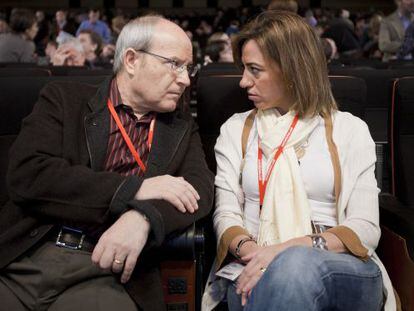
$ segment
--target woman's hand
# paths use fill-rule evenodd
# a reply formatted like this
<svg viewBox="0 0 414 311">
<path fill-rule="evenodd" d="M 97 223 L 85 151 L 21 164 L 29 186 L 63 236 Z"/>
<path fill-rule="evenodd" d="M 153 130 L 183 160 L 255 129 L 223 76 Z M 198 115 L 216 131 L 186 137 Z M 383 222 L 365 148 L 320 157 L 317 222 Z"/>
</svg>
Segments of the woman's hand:
<svg viewBox="0 0 414 311">
<path fill-rule="evenodd" d="M 248 296 L 250 295 L 251 291 L 260 279 L 267 268 L 276 256 L 286 249 L 292 245 L 285 243 L 281 244 L 263 247 L 258 247 L 257 251 L 251 253 L 246 256 L 242 257 L 243 261 L 248 263 L 239 277 L 237 283 L 237 293 L 242 295 L 242 303 L 243 307 L 246 304 Z"/>
<path fill-rule="evenodd" d="M 258 246 L 257 250 L 241 258 L 243 262 L 248 262 L 248 263 L 239 277 L 237 283 L 237 293 L 242 295 L 242 305 L 244 306 L 251 291 L 260 279 L 267 268 L 277 255 L 278 255 L 289 247 L 301 245 L 311 247 L 312 245 L 312 240 L 307 236 L 292 239 L 280 244 L 263 247 Z M 342 245 L 342 243 L 339 244 L 338 240 L 335 235 L 325 232 L 327 233 L 322 234 L 332 246 L 332 248 L 338 251 L 344 250 L 338 246 Z"/>
<path fill-rule="evenodd" d="M 253 254 L 255 254 L 258 250 L 262 248 L 261 246 L 257 245 L 258 244 L 254 241 L 249 241 L 245 243 L 244 243 L 241 248 L 240 251 L 240 255 L 242 263 L 247 264 L 251 259 Z"/>
</svg>

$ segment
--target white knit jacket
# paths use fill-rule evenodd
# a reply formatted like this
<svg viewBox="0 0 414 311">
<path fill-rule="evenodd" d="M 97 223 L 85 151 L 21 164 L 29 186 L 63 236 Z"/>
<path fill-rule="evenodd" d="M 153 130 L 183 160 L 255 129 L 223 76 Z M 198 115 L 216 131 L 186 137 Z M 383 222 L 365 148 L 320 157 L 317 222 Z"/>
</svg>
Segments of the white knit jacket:
<svg viewBox="0 0 414 311">
<path fill-rule="evenodd" d="M 392 285 L 388 275 L 382 263 L 374 252 L 380 238 L 378 192 L 377 183 L 375 177 L 375 164 L 376 160 L 375 145 L 370 135 L 369 130 L 365 122 L 349 113 L 336 111 L 332 116 L 333 124 L 333 138 L 338 151 L 341 169 L 341 191 L 338 202 L 338 224 L 349 227 L 357 234 L 364 246 L 368 249 L 368 253 L 381 269 L 386 299 L 384 310 L 396 311 L 396 303 Z M 222 235 L 229 227 L 236 226 L 244 227 L 243 212 L 243 193 L 239 184 L 240 166 L 242 159 L 241 136 L 245 121 L 250 111 L 234 115 L 225 122 L 221 128 L 221 132 L 215 147 L 217 167 L 217 173 L 215 182 L 216 188 L 216 208 L 214 214 L 214 227 L 219 242 Z M 212 280 L 214 275 L 212 272 L 203 299 L 203 310 L 210 310 L 219 302 L 214 298 L 219 296 Z M 257 129 L 252 128 L 252 132 Z"/>
</svg>

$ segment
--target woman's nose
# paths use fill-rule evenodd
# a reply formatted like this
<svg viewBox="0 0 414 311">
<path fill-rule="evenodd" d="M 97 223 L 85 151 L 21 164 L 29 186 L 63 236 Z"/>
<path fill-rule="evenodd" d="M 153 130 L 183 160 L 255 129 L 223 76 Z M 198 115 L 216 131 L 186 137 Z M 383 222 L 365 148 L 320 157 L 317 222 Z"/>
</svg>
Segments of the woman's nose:
<svg viewBox="0 0 414 311">
<path fill-rule="evenodd" d="M 244 72 L 239 84 L 241 88 L 246 88 L 252 86 L 253 82 L 252 84 L 251 78 L 250 80 L 249 77 L 244 73 L 246 72 Z"/>
</svg>

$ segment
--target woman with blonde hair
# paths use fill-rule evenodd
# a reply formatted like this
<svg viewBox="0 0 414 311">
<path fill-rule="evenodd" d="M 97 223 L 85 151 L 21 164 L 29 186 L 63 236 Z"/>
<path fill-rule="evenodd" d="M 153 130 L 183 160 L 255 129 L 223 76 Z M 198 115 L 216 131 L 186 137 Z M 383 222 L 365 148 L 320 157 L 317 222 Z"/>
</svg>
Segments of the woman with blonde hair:
<svg viewBox="0 0 414 311">
<path fill-rule="evenodd" d="M 375 146 L 366 124 L 349 113 L 339 111 L 332 95 L 323 48 L 317 34 L 298 15 L 280 11 L 266 11 L 250 22 L 233 40 L 233 51 L 236 62 L 243 66 L 243 75 L 240 83 L 255 106 L 253 110 L 233 115 L 222 127 L 215 148 L 217 165 L 216 186 L 216 209 L 214 213 L 214 225 L 218 242 L 216 263 L 203 298 L 203 310 L 210 310 L 226 296 L 230 310 L 359 310 L 395 310 L 395 300 L 390 279 L 374 251 L 380 238 L 377 184 L 374 173 L 376 159 Z"/>
</svg>

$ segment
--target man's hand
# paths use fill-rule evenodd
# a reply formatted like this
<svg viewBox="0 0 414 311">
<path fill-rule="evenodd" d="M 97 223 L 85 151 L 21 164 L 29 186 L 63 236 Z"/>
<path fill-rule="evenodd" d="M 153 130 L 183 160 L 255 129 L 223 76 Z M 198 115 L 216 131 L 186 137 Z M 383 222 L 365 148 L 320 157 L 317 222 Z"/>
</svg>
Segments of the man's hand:
<svg viewBox="0 0 414 311">
<path fill-rule="evenodd" d="M 150 226 L 147 220 L 138 212 L 134 210 L 129 210 L 122 215 L 114 224 L 103 233 L 96 246 L 92 254 L 92 261 L 103 269 L 107 269 L 111 268 L 113 272 L 118 273 L 122 272 L 121 279 L 121 283 L 125 283 L 129 280 L 134 269 L 139 255 L 146 243 L 150 230 Z"/>
<path fill-rule="evenodd" d="M 200 198 L 197 192 L 191 184 L 185 181 L 183 177 L 175 177 L 168 175 L 164 175 L 146 179 L 145 179 L 135 197 L 138 200 L 161 199 L 167 201 L 176 207 L 180 211 L 184 213 L 188 211 L 193 214 L 198 208 L 197 202 Z"/>
</svg>

